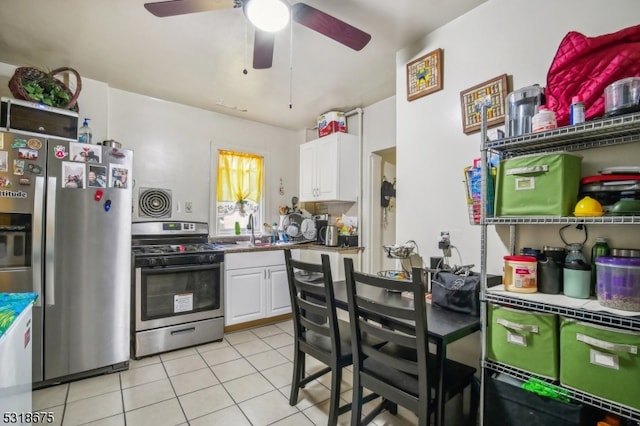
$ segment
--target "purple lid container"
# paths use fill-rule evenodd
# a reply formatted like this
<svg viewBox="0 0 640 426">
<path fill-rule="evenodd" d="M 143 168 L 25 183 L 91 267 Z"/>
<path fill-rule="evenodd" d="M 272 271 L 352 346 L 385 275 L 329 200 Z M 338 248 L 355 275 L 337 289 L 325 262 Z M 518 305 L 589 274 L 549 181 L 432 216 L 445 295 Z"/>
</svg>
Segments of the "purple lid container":
<svg viewBox="0 0 640 426">
<path fill-rule="evenodd" d="M 596 282 L 597 298 L 599 303 L 604 306 L 629 311 L 640 312 L 640 258 L 625 258 L 604 256 L 596 258 Z"/>
<path fill-rule="evenodd" d="M 632 258 L 604 256 L 596 257 L 596 265 L 606 266 L 623 267 L 640 267 L 640 258 Z"/>
</svg>

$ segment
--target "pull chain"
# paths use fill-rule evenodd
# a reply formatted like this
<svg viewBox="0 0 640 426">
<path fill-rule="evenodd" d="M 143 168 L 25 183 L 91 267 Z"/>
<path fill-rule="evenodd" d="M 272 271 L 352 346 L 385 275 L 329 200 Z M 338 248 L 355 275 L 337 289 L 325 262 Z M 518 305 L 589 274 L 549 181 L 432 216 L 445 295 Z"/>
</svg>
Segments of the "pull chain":
<svg viewBox="0 0 640 426">
<path fill-rule="evenodd" d="M 290 69 L 289 96 L 289 109 L 292 109 L 292 96 L 293 74 L 293 23 L 291 13 L 290 16 L 290 58 L 289 65 Z"/>
</svg>

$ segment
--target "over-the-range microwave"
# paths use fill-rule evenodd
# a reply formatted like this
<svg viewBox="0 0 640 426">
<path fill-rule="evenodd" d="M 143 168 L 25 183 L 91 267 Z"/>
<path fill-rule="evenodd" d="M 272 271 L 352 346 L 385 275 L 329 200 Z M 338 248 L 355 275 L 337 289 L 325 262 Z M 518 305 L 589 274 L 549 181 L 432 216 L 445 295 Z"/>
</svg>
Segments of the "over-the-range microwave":
<svg viewBox="0 0 640 426">
<path fill-rule="evenodd" d="M 77 141 L 78 135 L 78 126 L 79 116 L 77 112 L 53 107 L 47 105 L 15 99 L 2 97 L 0 109 L 0 130 L 5 131 L 19 132 L 28 135 L 47 137 L 53 137 L 65 140 L 73 141 Z"/>
</svg>

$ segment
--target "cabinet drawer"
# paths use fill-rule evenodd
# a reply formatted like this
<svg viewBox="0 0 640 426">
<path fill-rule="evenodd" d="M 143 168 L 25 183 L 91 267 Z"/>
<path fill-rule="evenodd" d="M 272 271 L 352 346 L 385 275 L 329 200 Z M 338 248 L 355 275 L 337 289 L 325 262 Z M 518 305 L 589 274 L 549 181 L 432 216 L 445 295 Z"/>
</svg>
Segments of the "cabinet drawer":
<svg viewBox="0 0 640 426">
<path fill-rule="evenodd" d="M 262 251 L 238 253 L 231 253 L 225 254 L 225 269 L 230 270 L 243 268 L 258 267 L 277 265 L 284 265 L 285 263 L 283 250 L 270 250 L 268 251 Z"/>
</svg>

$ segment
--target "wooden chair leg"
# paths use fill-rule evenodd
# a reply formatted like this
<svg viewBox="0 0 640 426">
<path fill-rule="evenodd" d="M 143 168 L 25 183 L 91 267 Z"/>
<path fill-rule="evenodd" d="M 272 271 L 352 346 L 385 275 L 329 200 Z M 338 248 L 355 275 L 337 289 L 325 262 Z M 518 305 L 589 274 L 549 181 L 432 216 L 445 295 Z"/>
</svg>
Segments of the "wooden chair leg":
<svg viewBox="0 0 640 426">
<path fill-rule="evenodd" d="M 296 350 L 294 353 L 294 361 L 292 377 L 292 382 L 289 403 L 292 406 L 297 405 L 300 386 L 304 373 L 304 365 L 305 355 L 303 352 Z"/>
<path fill-rule="evenodd" d="M 360 385 L 358 379 L 354 377 L 354 381 L 352 391 L 352 403 L 351 425 L 354 426 L 360 426 L 361 424 L 362 413 L 363 397 L 363 389 Z"/>
<path fill-rule="evenodd" d="M 331 375 L 331 388 L 330 407 L 328 423 L 329 426 L 336 425 L 338 419 L 340 403 L 340 393 L 342 374 L 342 368 L 336 366 L 332 368 Z"/>
</svg>

